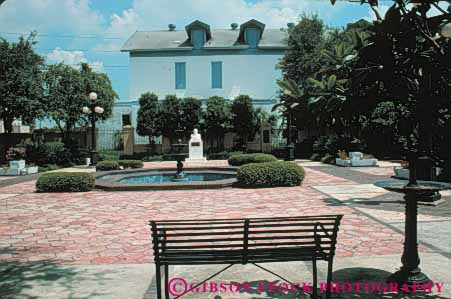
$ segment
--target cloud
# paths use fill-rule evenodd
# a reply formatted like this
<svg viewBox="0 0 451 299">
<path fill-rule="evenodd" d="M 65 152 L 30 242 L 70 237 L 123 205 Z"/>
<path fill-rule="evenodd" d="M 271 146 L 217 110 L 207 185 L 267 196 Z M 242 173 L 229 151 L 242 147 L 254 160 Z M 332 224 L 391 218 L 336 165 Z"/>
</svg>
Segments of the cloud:
<svg viewBox="0 0 451 299">
<path fill-rule="evenodd" d="M 84 57 L 84 52 L 80 51 L 69 51 L 63 50 L 57 47 L 51 52 L 46 55 L 46 59 L 48 63 L 64 63 L 70 65 L 75 68 L 79 68 L 81 63 L 88 63 L 94 71 L 99 72 L 105 72 L 102 62 L 98 61 L 94 61 L 90 62 Z"/>
<path fill-rule="evenodd" d="M 0 29 L 8 28 L 9 31 L 28 32 L 35 30 L 46 33 L 55 33 L 55 32 L 67 34 L 90 35 L 102 33 L 105 21 L 101 14 L 92 9 L 89 0 L 7 0 L 2 6 L 0 10 Z"/>
</svg>

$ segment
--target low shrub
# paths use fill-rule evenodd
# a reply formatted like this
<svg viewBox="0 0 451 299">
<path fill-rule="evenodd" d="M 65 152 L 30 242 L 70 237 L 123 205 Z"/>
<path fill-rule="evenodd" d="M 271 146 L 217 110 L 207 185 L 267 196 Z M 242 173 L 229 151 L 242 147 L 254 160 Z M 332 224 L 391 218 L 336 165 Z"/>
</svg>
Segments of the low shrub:
<svg viewBox="0 0 451 299">
<path fill-rule="evenodd" d="M 275 162 L 259 163 L 252 163 L 241 166 L 238 170 L 237 174 L 238 184 L 247 187 L 265 187 L 288 186 L 296 186 L 301 184 L 305 176 L 304 168 L 292 162 L 280 161 Z"/>
<path fill-rule="evenodd" d="M 233 166 L 239 166 L 251 163 L 259 163 L 272 162 L 277 161 L 277 158 L 272 155 L 268 154 L 265 154 L 259 153 L 257 154 L 235 154 L 230 156 L 228 160 L 228 163 Z"/>
<path fill-rule="evenodd" d="M 105 161 L 101 161 L 97 163 L 96 167 L 96 171 L 102 171 L 119 170 L 120 168 L 120 166 L 118 161 L 106 160 Z"/>
<path fill-rule="evenodd" d="M 54 164 L 59 165 L 69 165 L 72 161 L 72 155 L 70 151 L 66 148 L 62 142 L 47 142 L 37 145 L 30 145 L 27 149 L 27 158 L 28 162 L 32 162 L 38 165 Z"/>
<path fill-rule="evenodd" d="M 99 160 L 102 161 L 108 160 L 112 160 L 116 161 L 119 160 L 121 151 L 107 150 L 101 150 L 99 153 Z"/>
<path fill-rule="evenodd" d="M 242 152 L 238 152 L 236 151 L 232 152 L 222 151 L 223 152 L 210 153 L 207 155 L 207 159 L 210 160 L 226 160 L 230 158 L 230 156 L 240 154 L 242 154 Z"/>
<path fill-rule="evenodd" d="M 141 160 L 145 159 L 148 155 L 148 153 L 146 152 L 142 152 L 138 153 L 133 153 L 132 155 L 128 155 L 122 154 L 119 156 L 119 160 Z"/>
<path fill-rule="evenodd" d="M 143 162 L 140 160 L 119 160 L 118 163 L 120 167 L 121 165 L 124 169 L 127 168 L 143 168 Z"/>
<path fill-rule="evenodd" d="M 57 172 L 43 174 L 37 181 L 36 186 L 38 192 L 84 192 L 89 191 L 93 189 L 95 185 L 95 178 L 91 174 L 87 173 L 79 173 Z"/>
<path fill-rule="evenodd" d="M 161 155 L 153 155 L 155 156 L 150 156 L 145 158 L 144 161 L 148 162 L 152 162 L 163 161 L 163 156 Z"/>
<path fill-rule="evenodd" d="M 55 164 L 47 164 L 45 165 L 39 166 L 38 168 L 38 172 L 45 172 L 59 169 L 62 167 Z"/>
</svg>

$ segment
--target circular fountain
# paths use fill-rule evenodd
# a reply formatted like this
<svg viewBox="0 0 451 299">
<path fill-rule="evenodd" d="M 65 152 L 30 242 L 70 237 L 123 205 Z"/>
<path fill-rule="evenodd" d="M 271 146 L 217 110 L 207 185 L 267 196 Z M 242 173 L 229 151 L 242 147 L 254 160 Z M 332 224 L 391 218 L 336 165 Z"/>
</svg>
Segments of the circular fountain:
<svg viewBox="0 0 451 299">
<path fill-rule="evenodd" d="M 114 171 L 98 173 L 96 177 L 96 187 L 100 189 L 111 191 L 129 191 L 152 190 L 169 190 L 192 189 L 210 189 L 230 187 L 237 182 L 236 177 L 237 167 L 191 167 L 188 169 L 184 169 L 184 161 L 189 155 L 186 149 L 189 145 L 182 142 L 182 138 L 178 138 L 176 143 L 171 146 L 172 150 L 171 155 L 176 162 L 176 168 L 141 169 Z M 181 135 L 182 130 L 175 131 Z"/>
</svg>

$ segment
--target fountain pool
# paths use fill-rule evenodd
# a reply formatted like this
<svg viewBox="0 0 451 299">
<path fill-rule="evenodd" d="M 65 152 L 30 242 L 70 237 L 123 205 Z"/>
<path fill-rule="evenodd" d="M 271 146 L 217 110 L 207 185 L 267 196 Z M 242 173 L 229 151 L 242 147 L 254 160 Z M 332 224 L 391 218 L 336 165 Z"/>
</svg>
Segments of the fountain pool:
<svg viewBox="0 0 451 299">
<path fill-rule="evenodd" d="M 96 187 L 100 189 L 115 191 L 151 190 L 190 189 L 209 189 L 231 187 L 236 181 L 236 168 L 232 167 L 213 167 L 211 168 L 193 168 L 184 171 L 184 177 L 183 181 L 179 181 L 175 180 L 176 174 L 174 169 L 146 169 L 118 171 L 101 173 L 96 178 Z"/>
</svg>

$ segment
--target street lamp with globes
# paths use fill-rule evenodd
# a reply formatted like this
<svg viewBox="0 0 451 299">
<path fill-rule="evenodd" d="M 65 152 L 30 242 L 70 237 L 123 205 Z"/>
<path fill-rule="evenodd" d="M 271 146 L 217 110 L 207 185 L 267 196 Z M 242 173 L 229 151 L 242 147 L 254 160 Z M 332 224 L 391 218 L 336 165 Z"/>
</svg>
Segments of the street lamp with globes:
<svg viewBox="0 0 451 299">
<path fill-rule="evenodd" d="M 91 165 L 96 165 L 97 161 L 96 140 L 96 127 L 97 116 L 102 114 L 105 110 L 103 108 L 97 105 L 97 101 L 98 95 L 94 92 L 89 93 L 90 105 L 82 108 L 83 113 L 87 114 L 90 120 L 91 124 L 91 148 L 90 153 Z"/>
</svg>

